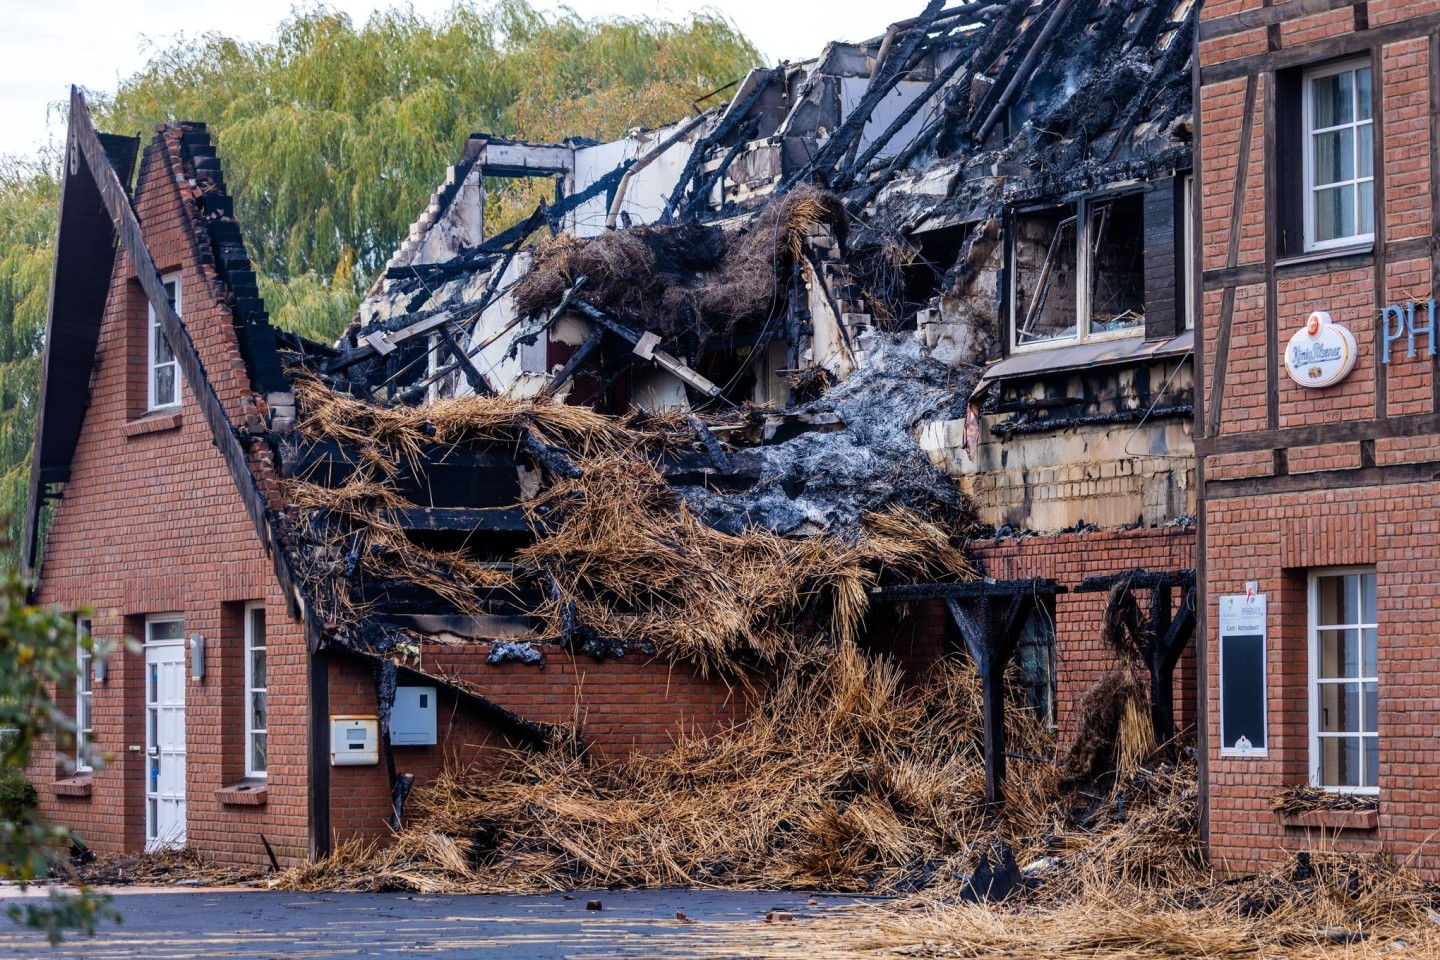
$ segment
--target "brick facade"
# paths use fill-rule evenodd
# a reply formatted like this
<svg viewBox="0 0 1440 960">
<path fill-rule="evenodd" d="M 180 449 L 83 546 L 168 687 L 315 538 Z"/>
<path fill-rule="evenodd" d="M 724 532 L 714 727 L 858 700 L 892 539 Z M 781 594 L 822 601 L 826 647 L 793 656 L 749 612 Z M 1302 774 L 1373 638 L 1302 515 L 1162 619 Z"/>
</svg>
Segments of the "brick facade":
<svg viewBox="0 0 1440 960">
<path fill-rule="evenodd" d="M 92 609 L 94 639 L 115 646 L 106 680 L 93 683 L 93 749 L 105 762 L 78 784 L 51 744 L 41 744 L 31 770 L 47 818 L 73 828 L 98 852 L 134 851 L 144 846 L 145 715 L 143 650 L 126 642 L 143 640 L 147 615 L 179 614 L 187 632 L 205 637 L 207 676 L 186 681 L 186 794 L 189 844 L 203 854 L 238 863 L 265 863 L 262 834 L 286 862 L 309 857 L 307 657 L 304 630 L 289 614 L 267 554 L 238 498 L 229 472 L 186 383 L 178 411 L 145 415 L 149 313 L 127 256 L 118 257 L 101 329 L 87 412 L 62 498 L 57 501 L 46 541 L 38 599 L 66 610 Z M 237 422 L 252 394 L 228 309 L 213 267 L 201 264 L 192 191 L 180 157 L 180 130 L 169 130 L 145 150 L 134 202 L 150 250 L 162 274 L 179 273 L 182 313 L 213 387 L 228 414 Z M 242 610 L 250 602 L 264 603 L 267 612 L 269 769 L 263 804 L 229 805 L 216 794 L 244 778 Z"/>
<path fill-rule="evenodd" d="M 1432 591 L 1440 572 L 1436 522 L 1426 506 L 1440 493 L 1436 469 L 1437 362 L 1424 353 L 1408 358 L 1403 339 L 1390 364 L 1381 362 L 1381 308 L 1435 296 L 1438 277 L 1432 247 L 1437 215 L 1433 152 L 1439 103 L 1435 102 L 1440 4 L 1405 2 L 1350 4 L 1300 15 L 1301 4 L 1207 3 L 1202 16 L 1198 168 L 1205 275 L 1199 354 L 1206 429 L 1196 445 L 1201 457 L 1207 744 L 1207 833 L 1216 866 L 1233 871 L 1259 870 L 1313 844 L 1342 851 L 1389 852 L 1434 876 L 1440 869 L 1431 841 L 1440 824 L 1433 797 L 1440 785 L 1433 731 L 1440 707 Z M 1308 584 L 1313 573 L 1337 567 L 1374 569 L 1378 611 L 1378 805 L 1373 816 L 1322 813 L 1300 827 L 1271 812 L 1271 799 L 1284 788 L 1316 783 L 1311 744 L 1312 655 Z M 1301 144 L 1299 106 L 1283 92 L 1300 89 L 1305 68 L 1353 59 L 1370 64 L 1375 84 L 1375 240 L 1321 255 L 1295 256 L 1293 238 L 1283 237 L 1283 204 L 1301 184 L 1298 164 L 1285 163 L 1276 144 L 1289 135 Z M 1249 581 L 1268 597 L 1265 706 L 1270 740 L 1264 756 L 1221 756 L 1218 598 L 1243 592 Z M 1360 351 L 1353 373 L 1334 386 L 1312 390 L 1291 381 L 1280 362 L 1288 340 L 1312 310 L 1325 310 L 1354 333 Z M 1237 170 L 1237 158 L 1249 155 L 1248 173 Z"/>
</svg>

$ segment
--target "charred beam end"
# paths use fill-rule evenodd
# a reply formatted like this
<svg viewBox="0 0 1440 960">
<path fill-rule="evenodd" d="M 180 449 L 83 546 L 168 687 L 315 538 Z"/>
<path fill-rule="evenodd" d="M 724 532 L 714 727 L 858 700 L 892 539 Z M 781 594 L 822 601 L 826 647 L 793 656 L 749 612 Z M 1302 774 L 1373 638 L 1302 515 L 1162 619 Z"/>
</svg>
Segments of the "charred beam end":
<svg viewBox="0 0 1440 960">
<path fill-rule="evenodd" d="M 1017 596 L 1053 596 L 1069 592 L 1067 588 L 1052 579 L 1035 578 L 1029 579 L 994 581 L 979 580 L 954 583 L 920 583 L 872 587 L 870 593 L 873 601 L 895 603 L 922 600 L 938 600 L 992 598 L 1009 598 Z"/>
<path fill-rule="evenodd" d="M 1193 587 L 1196 582 L 1196 573 L 1194 567 L 1165 572 L 1159 571 L 1149 571 L 1137 568 L 1131 571 L 1116 574 L 1088 577 L 1074 588 L 1074 593 L 1107 592 L 1117 583 L 1128 582 L 1131 587 L 1137 589 L 1145 589 L 1159 587 Z"/>
<path fill-rule="evenodd" d="M 571 479 L 578 479 L 583 476 L 583 471 L 571 461 L 561 449 L 546 443 L 534 429 L 526 424 L 519 427 L 519 436 L 522 447 L 536 462 L 554 475 Z"/>
</svg>

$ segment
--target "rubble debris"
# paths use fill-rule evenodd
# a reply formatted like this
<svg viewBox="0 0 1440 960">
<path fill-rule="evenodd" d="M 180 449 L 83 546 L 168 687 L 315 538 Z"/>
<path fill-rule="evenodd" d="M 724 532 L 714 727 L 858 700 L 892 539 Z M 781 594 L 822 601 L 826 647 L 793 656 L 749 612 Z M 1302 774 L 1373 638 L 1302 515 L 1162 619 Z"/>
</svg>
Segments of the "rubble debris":
<svg viewBox="0 0 1440 960">
<path fill-rule="evenodd" d="M 1024 764 L 1012 778 L 1006 806 L 998 812 L 985 804 L 978 681 L 964 662 L 942 661 L 919 686 L 903 686 L 899 668 L 848 647 L 838 651 L 824 670 L 785 670 L 751 718 L 716 736 L 682 738 L 669 753 L 602 762 L 568 753 L 513 754 L 503 769 L 480 777 L 455 769 L 415 792 L 412 820 L 385 849 L 348 845 L 316 864 L 296 868 L 277 880 L 285 889 L 415 889 L 472 892 L 604 887 L 712 886 L 893 892 L 923 864 L 936 862 L 923 886 L 929 893 L 958 893 L 979 854 L 1000 839 L 1025 862 L 1057 854 L 1065 865 L 1047 871 L 1038 887 L 1058 893 L 1082 877 L 1126 875 L 1157 884 L 1198 877 L 1200 854 L 1195 828 L 1198 798 L 1193 762 L 1133 773 L 1083 826 L 1071 820 L 1052 764 Z M 1042 756 L 1050 739 L 1027 710 L 1009 710 L 1011 744 L 1029 755 Z M 464 853 L 477 826 L 493 830 L 501 845 L 499 855 L 479 865 Z"/>
<path fill-rule="evenodd" d="M 1338 792 L 1302 784 L 1293 786 L 1279 792 L 1272 797 L 1271 810 L 1284 814 L 1301 814 L 1328 810 L 1339 811 L 1366 811 L 1378 809 L 1378 798 L 1372 795 Z"/>
<path fill-rule="evenodd" d="M 510 662 L 535 665 L 544 665 L 544 655 L 542 651 L 532 644 L 511 642 L 497 642 L 492 645 L 485 661 L 492 665 Z"/>
</svg>

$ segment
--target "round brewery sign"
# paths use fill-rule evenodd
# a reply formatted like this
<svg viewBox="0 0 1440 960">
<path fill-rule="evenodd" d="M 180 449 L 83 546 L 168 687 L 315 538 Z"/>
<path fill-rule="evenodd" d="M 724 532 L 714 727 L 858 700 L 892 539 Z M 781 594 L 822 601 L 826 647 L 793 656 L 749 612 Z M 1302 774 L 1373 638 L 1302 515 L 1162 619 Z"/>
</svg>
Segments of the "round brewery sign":
<svg viewBox="0 0 1440 960">
<path fill-rule="evenodd" d="M 1311 313 L 1304 327 L 1291 338 L 1284 354 L 1284 365 L 1289 376 L 1297 383 L 1305 387 L 1320 388 L 1331 386 L 1341 381 L 1352 371 L 1357 359 L 1357 345 L 1353 334 L 1344 326 L 1334 322 L 1327 312 L 1318 311 Z"/>
</svg>

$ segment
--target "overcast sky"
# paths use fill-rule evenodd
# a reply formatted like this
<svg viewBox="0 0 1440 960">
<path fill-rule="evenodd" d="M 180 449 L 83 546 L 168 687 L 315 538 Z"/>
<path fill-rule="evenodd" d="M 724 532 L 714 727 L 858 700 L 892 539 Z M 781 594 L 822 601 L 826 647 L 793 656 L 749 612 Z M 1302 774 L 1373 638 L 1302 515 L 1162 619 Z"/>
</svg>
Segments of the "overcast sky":
<svg viewBox="0 0 1440 960">
<path fill-rule="evenodd" d="M 110 90 L 145 63 L 147 48 L 166 45 L 178 32 L 191 36 L 213 30 L 243 40 L 269 40 L 295 4 L 293 0 L 0 0 L 0 147 L 0 153 L 29 153 L 49 137 L 63 140 L 63 129 L 46 113 L 50 103 L 67 98 L 71 83 L 92 89 Z M 684 19 L 694 10 L 718 9 L 750 37 L 768 61 L 797 60 L 817 54 L 829 39 L 860 40 L 881 34 L 890 21 L 915 16 L 924 5 L 922 0 L 889 4 L 865 0 L 729 0 L 722 6 L 697 0 L 573 0 L 568 5 L 586 18 L 620 15 Z M 402 4 L 380 0 L 332 0 L 327 4 L 363 21 L 374 10 Z M 414 0 L 409 6 L 430 17 L 451 7 L 451 0 Z M 557 0 L 532 0 L 541 8 L 555 9 Z"/>
</svg>

